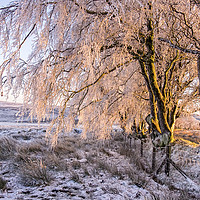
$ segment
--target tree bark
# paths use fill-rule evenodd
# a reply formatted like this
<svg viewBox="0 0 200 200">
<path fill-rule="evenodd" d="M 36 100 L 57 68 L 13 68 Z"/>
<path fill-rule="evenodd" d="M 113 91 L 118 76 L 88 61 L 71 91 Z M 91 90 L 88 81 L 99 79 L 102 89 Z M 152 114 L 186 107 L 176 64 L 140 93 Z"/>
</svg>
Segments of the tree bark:
<svg viewBox="0 0 200 200">
<path fill-rule="evenodd" d="M 161 131 L 159 125 L 159 121 L 157 115 L 157 105 L 156 101 L 155 96 L 151 87 L 150 84 L 149 76 L 147 71 L 145 63 L 143 61 L 139 60 L 140 65 L 142 73 L 143 76 L 147 85 L 148 90 L 149 94 L 149 99 L 151 111 L 151 116 L 152 114 L 153 121 L 151 121 L 151 125 L 150 129 L 154 129 L 159 130 L 157 131 L 161 133 Z"/>
<path fill-rule="evenodd" d="M 141 142 L 140 151 L 141 157 L 143 157 L 143 140 L 141 138 Z"/>
</svg>

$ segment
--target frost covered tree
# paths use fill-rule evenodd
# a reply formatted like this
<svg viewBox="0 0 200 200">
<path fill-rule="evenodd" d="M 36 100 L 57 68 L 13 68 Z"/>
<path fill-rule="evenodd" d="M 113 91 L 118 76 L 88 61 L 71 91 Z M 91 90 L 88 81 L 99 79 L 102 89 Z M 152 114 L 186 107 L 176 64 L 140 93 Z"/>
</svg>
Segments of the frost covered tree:
<svg viewBox="0 0 200 200">
<path fill-rule="evenodd" d="M 53 133 L 55 141 L 59 132 L 64 129 L 68 131 L 74 127 L 74 120 L 77 116 L 85 134 L 90 133 L 100 138 L 104 138 L 108 136 L 113 124 L 119 123 L 121 115 L 126 115 L 125 127 L 127 132 L 131 132 L 131 126 L 135 117 L 145 116 L 151 113 L 150 120 L 156 132 L 154 136 L 154 146 L 166 146 L 172 139 L 175 120 L 190 102 L 198 101 L 198 88 L 197 57 L 185 50 L 193 50 L 199 52 L 199 22 L 200 10 L 198 1 L 165 0 L 54 0 L 20 0 L 12 2 L 7 6 L 0 9 L 0 38 L 3 61 L 0 69 L 2 90 L 7 91 L 13 90 L 16 96 L 23 89 L 24 103 L 31 108 L 31 115 L 36 115 L 40 121 L 57 106 L 59 106 L 59 115 L 52 122 L 52 127 L 56 124 L 56 129 Z M 21 49 L 25 43 L 30 43 L 32 49 L 27 60 L 20 59 Z"/>
</svg>

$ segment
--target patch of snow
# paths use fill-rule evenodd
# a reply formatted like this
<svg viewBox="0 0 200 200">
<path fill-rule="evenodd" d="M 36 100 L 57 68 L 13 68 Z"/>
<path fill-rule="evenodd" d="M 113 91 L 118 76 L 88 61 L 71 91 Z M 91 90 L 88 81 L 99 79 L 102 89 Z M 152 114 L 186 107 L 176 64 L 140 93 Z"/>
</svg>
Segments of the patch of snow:
<svg viewBox="0 0 200 200">
<path fill-rule="evenodd" d="M 65 144 L 60 146 L 57 152 L 51 152 L 49 146 L 45 144 L 46 126 L 49 124 L 42 124 L 39 128 L 37 124 L 29 123 L 18 123 L 9 121 L 4 122 L 0 122 L 0 136 L 12 138 L 18 148 L 12 156 L 0 161 L 1 172 L 0 173 L 1 177 L 8 181 L 7 186 L 7 191 L 1 191 L 0 198 L 7 200 L 20 199 L 28 200 L 35 199 L 62 200 L 79 200 L 83 199 L 92 200 L 107 200 L 111 199 L 120 200 L 132 200 L 136 199 L 140 200 L 153 199 L 166 199 L 170 196 L 175 199 L 179 199 L 180 191 L 186 190 L 193 194 L 197 199 L 200 198 L 199 178 L 200 174 L 200 153 L 199 149 L 184 145 L 178 144 L 172 147 L 172 160 L 180 165 L 182 170 L 189 174 L 189 178 L 186 179 L 177 171 L 172 167 L 169 178 L 163 172 L 157 176 L 163 184 L 154 181 L 151 175 L 138 168 L 137 157 L 139 154 L 139 140 L 133 141 L 132 148 L 132 152 L 136 156 L 131 158 L 119 153 L 119 145 L 125 145 L 124 141 L 119 142 L 113 141 L 112 148 L 106 147 L 109 146 L 106 142 L 103 144 L 91 142 L 87 139 L 84 144 L 79 144 L 80 140 L 80 133 L 73 137 L 74 133 L 71 133 L 71 136 L 63 134 L 61 142 L 66 140 Z M 47 153 L 54 162 L 54 166 L 57 162 L 61 162 L 62 170 L 55 166 L 47 168 L 52 177 L 50 184 L 35 185 L 30 187 L 22 184 L 20 172 L 27 166 L 21 166 L 17 159 L 25 159 L 19 156 L 24 156 L 31 159 L 38 158 L 46 159 Z M 146 142 L 144 149 L 144 155 L 147 163 L 151 163 L 151 143 Z M 99 169 L 97 166 L 100 161 L 110 167 L 110 171 L 115 168 L 122 172 L 121 177 L 105 169 Z M 164 159 L 158 151 L 157 166 Z M 132 169 L 133 178 L 128 177 L 126 170 Z M 56 154 L 62 154 L 65 148 L 68 153 L 64 154 L 58 158 L 62 160 L 57 160 Z M 41 148 L 37 151 L 37 145 L 43 141 Z M 178 190 L 176 191 L 170 190 L 169 184 Z M 67 139 L 71 140 L 73 145 L 67 144 Z M 7 108 L 6 113 L 9 113 L 9 108 Z M 89 158 L 95 162 L 89 162 Z M 115 126 L 116 132 L 119 127 Z M 84 173 L 84 169 L 89 171 Z M 73 162 L 75 166 L 73 169 Z"/>
</svg>

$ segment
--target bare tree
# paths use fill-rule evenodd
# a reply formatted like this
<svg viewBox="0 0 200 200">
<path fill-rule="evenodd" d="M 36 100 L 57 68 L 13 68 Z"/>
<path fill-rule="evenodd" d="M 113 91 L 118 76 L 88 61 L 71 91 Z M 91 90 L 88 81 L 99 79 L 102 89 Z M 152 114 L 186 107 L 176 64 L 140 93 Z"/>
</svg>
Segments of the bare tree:
<svg viewBox="0 0 200 200">
<path fill-rule="evenodd" d="M 3 81 L 1 85 L 9 91 L 12 87 L 16 93 L 22 89 L 24 93 L 24 103 L 31 105 L 31 114 L 37 116 L 40 121 L 58 105 L 60 109 L 59 116 L 52 121 L 52 125 L 57 124 L 54 134 L 55 142 L 58 134 L 64 128 L 68 131 L 73 128 L 74 120 L 79 114 L 79 122 L 83 127 L 85 134 L 90 132 L 101 138 L 108 136 L 113 124 L 120 121 L 119 111 L 122 113 L 129 112 L 127 123 L 130 122 L 127 131 L 131 130 L 131 122 L 137 114 L 136 106 L 148 99 L 149 109 L 144 110 L 151 113 L 151 119 L 154 129 L 153 142 L 155 146 L 166 146 L 173 138 L 173 132 L 175 119 L 188 103 L 197 98 L 197 77 L 196 59 L 187 52 L 168 44 L 174 40 L 173 44 L 184 48 L 193 47 L 198 49 L 199 15 L 199 8 L 195 4 L 192 10 L 189 5 L 190 1 L 172 0 L 151 1 L 147 0 L 80 0 L 54 0 L 50 1 L 42 0 L 20 0 L 11 3 L 6 7 L 0 9 L 0 38 L 4 61 L 1 65 L 1 74 Z M 28 59 L 24 62 L 20 58 L 20 48 L 31 39 L 32 50 Z M 187 16 L 190 20 L 190 25 L 188 23 Z"/>
</svg>

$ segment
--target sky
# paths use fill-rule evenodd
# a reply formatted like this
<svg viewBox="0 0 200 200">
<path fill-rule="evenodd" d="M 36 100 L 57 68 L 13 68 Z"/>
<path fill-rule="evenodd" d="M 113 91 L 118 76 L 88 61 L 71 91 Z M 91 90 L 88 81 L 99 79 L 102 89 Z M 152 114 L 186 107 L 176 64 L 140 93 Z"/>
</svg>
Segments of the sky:
<svg viewBox="0 0 200 200">
<path fill-rule="evenodd" d="M 22 59 L 26 60 L 30 51 L 30 40 L 26 42 L 25 42 L 20 52 L 21 56 Z M 18 96 L 20 97 L 16 99 L 10 94 L 8 97 L 8 99 L 5 95 L 1 96 L 0 94 L 0 101 L 14 102 L 21 103 L 23 102 L 23 97 L 22 95 Z M 4 7 L 9 4 L 9 2 L 13 1 L 11 0 L 0 0 L 0 7 Z M 3 61 L 2 57 L 1 56 L 0 54 L 0 66 Z"/>
<path fill-rule="evenodd" d="M 11 0 L 0 0 L 0 7 L 5 6 L 10 3 L 8 2 L 11 2 Z"/>
</svg>

